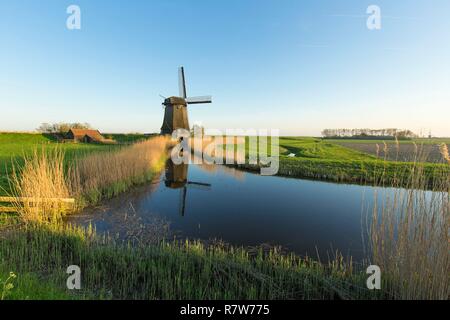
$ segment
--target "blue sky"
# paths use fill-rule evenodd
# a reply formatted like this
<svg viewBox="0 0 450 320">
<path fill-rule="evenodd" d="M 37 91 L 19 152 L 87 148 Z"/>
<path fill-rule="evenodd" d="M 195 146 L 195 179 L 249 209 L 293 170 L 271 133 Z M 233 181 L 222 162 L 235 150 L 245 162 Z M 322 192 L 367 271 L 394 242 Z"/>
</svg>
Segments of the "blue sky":
<svg viewBox="0 0 450 320">
<path fill-rule="evenodd" d="M 377 0 L 312 1 L 289 0 L 160 0 L 138 1 L 74 0 L 0 1 L 0 130 L 33 130 L 42 122 L 88 122 L 105 132 L 158 132 L 164 115 L 159 94 L 164 96 L 177 95 L 177 66 L 185 65 L 189 95 L 213 95 L 214 104 L 189 106 L 190 124 L 198 122 L 209 128 L 279 128 L 283 134 L 302 135 L 319 135 L 323 128 L 391 127 L 406 128 L 442 136 L 450 136 L 450 0 L 387 1 Z M 366 28 L 366 9 L 371 3 L 381 7 L 382 30 L 371 31 Z M 67 30 L 66 25 L 66 9 L 71 3 L 81 7 L 81 30 Z"/>
</svg>

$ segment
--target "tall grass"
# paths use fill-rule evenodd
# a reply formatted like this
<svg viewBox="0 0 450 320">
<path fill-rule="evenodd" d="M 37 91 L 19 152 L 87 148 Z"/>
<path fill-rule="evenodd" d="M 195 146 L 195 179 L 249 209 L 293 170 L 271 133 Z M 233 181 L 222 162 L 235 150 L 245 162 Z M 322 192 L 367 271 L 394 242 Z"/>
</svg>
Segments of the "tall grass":
<svg viewBox="0 0 450 320">
<path fill-rule="evenodd" d="M 406 188 L 402 189 L 398 188 L 377 192 L 372 210 L 372 221 L 370 231 L 371 261 L 382 269 L 383 291 L 387 292 L 392 298 L 405 299 L 450 299 L 450 244 L 449 240 L 450 216 L 450 204 L 449 200 L 450 178 L 448 167 L 436 167 L 434 174 L 433 185 L 429 185 L 428 173 L 421 162 L 414 162 L 407 178 L 402 180 L 402 185 L 406 183 Z M 394 183 L 389 186 L 397 187 Z"/>
<path fill-rule="evenodd" d="M 105 153 L 92 154 L 75 160 L 69 173 L 70 189 L 75 196 L 88 204 L 96 203 L 102 199 L 112 197 L 128 189 L 133 185 L 145 182 L 152 178 L 154 174 L 157 170 L 162 168 L 168 140 L 164 137 L 156 137 L 151 139 L 133 144 L 133 145 L 109 152 Z"/>
<path fill-rule="evenodd" d="M 283 255 L 274 249 L 266 253 L 261 250 L 253 254 L 241 248 L 215 246 L 206 246 L 198 242 L 182 242 L 132 246 L 104 236 L 96 235 L 95 230 L 59 224 L 31 225 L 12 231 L 0 244 L 0 255 L 4 260 L 0 262 L 0 269 L 13 270 L 17 273 L 19 278 L 31 274 L 40 275 L 43 282 L 53 284 L 55 291 L 67 292 L 67 298 L 134 299 L 324 299 L 347 298 L 376 298 L 379 293 L 370 291 L 364 288 L 365 274 L 348 275 L 339 263 L 329 266 L 325 266 L 310 260 L 301 259 L 294 255 Z M 66 268 L 73 264 L 78 265 L 82 272 L 82 290 L 76 293 L 65 288 L 67 276 Z"/>
<path fill-rule="evenodd" d="M 65 210 L 63 203 L 53 200 L 56 198 L 70 198 L 70 192 L 64 172 L 64 154 L 61 150 L 55 149 L 47 152 L 35 150 L 28 156 L 24 156 L 24 161 L 23 165 L 19 167 L 15 164 L 11 181 L 11 188 L 15 200 L 13 205 L 17 210 L 19 217 L 26 222 L 34 221 L 38 222 L 49 221 L 53 221 L 59 219 Z"/>
<path fill-rule="evenodd" d="M 282 255 L 273 250 L 267 254 L 259 253 L 254 257 L 243 249 L 235 248 L 225 249 L 218 246 L 205 247 L 199 243 L 160 244 L 145 246 L 132 246 L 95 235 L 94 231 L 54 223 L 42 226 L 41 222 L 57 221 L 64 213 L 54 201 L 42 201 L 42 199 L 76 197 L 80 205 L 91 204 L 124 191 L 131 186 L 151 178 L 163 163 L 167 142 L 166 138 L 155 138 L 116 150 L 75 159 L 65 165 L 62 151 L 34 152 L 13 175 L 13 189 L 17 198 L 24 197 L 32 199 L 16 203 L 21 218 L 30 224 L 8 233 L 0 243 L 0 271 L 5 268 L 24 273 L 41 273 L 51 278 L 51 283 L 58 284 L 64 290 L 66 266 L 73 264 L 81 265 L 83 271 L 86 297 L 150 299 L 300 299 L 355 298 L 446 299 L 450 296 L 449 282 L 450 256 L 448 231 L 450 226 L 450 177 L 448 164 L 437 165 L 431 173 L 430 167 L 418 161 L 409 165 L 408 169 L 391 172 L 392 167 L 378 162 L 374 170 L 378 170 L 373 179 L 381 186 L 397 187 L 382 194 L 377 192 L 371 213 L 370 242 L 370 261 L 382 269 L 382 292 L 370 292 L 364 287 L 366 274 L 352 270 L 352 266 L 338 259 L 327 265 L 289 255 Z M 441 148 L 444 159 L 448 160 L 448 150 Z M 429 174 L 435 177 L 430 186 Z"/>
<path fill-rule="evenodd" d="M 24 164 L 13 171 L 11 187 L 13 195 L 17 200 L 14 204 L 21 219 L 26 222 L 52 222 L 61 218 L 69 209 L 56 199 L 67 198 L 76 198 L 76 205 L 74 209 L 79 209 L 87 205 L 94 204 L 103 199 L 112 197 L 128 189 L 132 186 L 152 179 L 163 166 L 166 152 L 166 137 L 156 137 L 151 139 L 118 149 L 73 159 L 67 164 L 64 159 L 64 153 L 61 149 L 45 150 L 36 150 L 29 156 L 25 157 Z"/>
</svg>

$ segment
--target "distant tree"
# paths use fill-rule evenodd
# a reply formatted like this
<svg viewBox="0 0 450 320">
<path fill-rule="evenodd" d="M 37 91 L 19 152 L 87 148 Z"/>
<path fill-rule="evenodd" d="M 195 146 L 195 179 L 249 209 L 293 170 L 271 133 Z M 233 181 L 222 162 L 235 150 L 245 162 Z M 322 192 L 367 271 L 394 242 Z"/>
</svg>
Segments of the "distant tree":
<svg viewBox="0 0 450 320">
<path fill-rule="evenodd" d="M 400 131 L 397 131 L 396 133 L 396 137 L 399 139 L 407 139 L 416 138 L 417 136 L 416 134 L 409 130 L 404 130 Z"/>
<path fill-rule="evenodd" d="M 59 133 L 63 134 L 67 133 L 70 129 L 90 129 L 92 128 L 90 124 L 86 123 L 57 123 L 51 124 L 47 123 L 43 123 L 36 129 L 40 132 L 45 133 Z"/>
<path fill-rule="evenodd" d="M 328 129 L 323 129 L 321 133 L 323 137 L 327 137 L 327 138 L 331 136 L 330 131 L 332 130 Z"/>
<path fill-rule="evenodd" d="M 53 132 L 53 126 L 51 124 L 47 123 L 43 123 L 37 128 L 37 132 L 38 131 L 42 133 L 49 133 Z"/>
<path fill-rule="evenodd" d="M 392 138 L 396 137 L 399 139 L 407 139 L 416 138 L 418 134 L 416 134 L 410 130 L 400 130 L 395 128 L 379 129 L 361 128 L 363 129 L 350 129 L 343 128 L 339 129 L 325 129 L 321 132 L 323 137 L 328 138 L 343 138 L 352 137 L 356 138 L 361 137 L 385 137 Z"/>
<path fill-rule="evenodd" d="M 72 129 L 92 129 L 91 125 L 87 123 L 71 123 L 73 124 L 69 124 L 69 130 Z"/>
</svg>

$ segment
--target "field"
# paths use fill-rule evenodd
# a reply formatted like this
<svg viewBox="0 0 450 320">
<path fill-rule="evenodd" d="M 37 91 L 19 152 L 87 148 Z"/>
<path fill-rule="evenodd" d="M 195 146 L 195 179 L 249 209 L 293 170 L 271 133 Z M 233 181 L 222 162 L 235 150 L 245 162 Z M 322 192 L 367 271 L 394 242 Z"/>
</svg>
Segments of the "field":
<svg viewBox="0 0 450 320">
<path fill-rule="evenodd" d="M 416 143 L 424 143 L 419 145 L 417 153 L 415 148 L 411 141 L 400 141 L 398 152 L 393 141 L 387 143 L 389 152 L 384 162 L 384 146 L 382 141 L 370 140 L 328 140 L 306 137 L 280 137 L 280 165 L 279 174 L 288 176 L 356 183 L 374 183 L 377 175 L 382 171 L 385 179 L 389 180 L 400 174 L 407 175 L 410 167 L 409 162 L 414 160 L 418 153 L 422 161 L 424 154 L 430 154 L 429 159 L 433 159 L 433 162 L 442 162 L 442 157 L 437 146 L 438 143 L 447 142 L 450 140 L 434 139 L 419 139 Z M 60 148 L 66 152 L 65 157 L 67 161 L 77 155 L 83 155 L 110 150 L 120 146 L 114 145 L 74 144 L 58 144 L 48 137 L 40 134 L 10 133 L 0 133 L 0 194 L 4 194 L 9 187 L 7 177 L 11 173 L 12 161 L 20 162 L 24 154 L 28 154 L 37 147 L 45 146 L 45 149 Z M 147 135 L 135 134 L 123 135 L 113 134 L 112 137 L 120 143 L 127 144 L 146 139 Z M 431 163 L 424 166 L 430 173 L 440 165 Z M 377 143 L 380 147 L 379 158 L 376 157 Z M 248 169 L 256 169 L 250 166 L 242 166 Z M 296 154 L 289 158 L 288 154 Z M 427 152 L 432 148 L 434 152 Z"/>
<path fill-rule="evenodd" d="M 108 150 L 116 146 L 105 145 L 85 144 L 74 144 L 70 143 L 66 144 L 58 144 L 49 137 L 45 135 L 41 134 L 15 133 L 0 133 L 0 195 L 5 193 L 9 189 L 8 176 L 11 172 L 13 163 L 21 164 L 24 155 L 28 155 L 37 148 L 53 149 L 57 147 L 65 151 L 67 160 L 72 158 L 76 155 L 86 154 L 99 151 Z"/>
<path fill-rule="evenodd" d="M 373 160 L 376 158 L 366 153 L 341 146 L 337 144 L 324 140 L 315 138 L 303 137 L 280 137 L 280 155 L 285 156 L 289 155 L 291 153 L 295 154 L 295 158 L 311 159 L 332 160 Z"/>
<path fill-rule="evenodd" d="M 49 151 L 57 148 L 64 151 L 66 161 L 69 161 L 76 156 L 84 156 L 93 153 L 107 151 L 119 148 L 121 145 L 106 145 L 96 144 L 74 143 L 56 143 L 49 135 L 41 134 L 19 133 L 0 133 L 0 195 L 4 195 L 9 188 L 8 177 L 11 173 L 13 163 L 21 164 L 24 155 L 30 155 L 34 150 L 44 148 Z M 111 136 L 120 144 L 127 144 L 149 138 L 141 134 L 112 134 Z"/>
<path fill-rule="evenodd" d="M 281 138 L 281 173 L 317 178 L 367 181 L 378 170 L 386 177 L 395 177 L 399 172 L 408 174 L 408 182 L 407 201 L 402 201 L 402 193 L 393 203 L 388 201 L 378 208 L 374 208 L 370 232 L 372 255 L 367 257 L 383 267 L 382 290 L 369 291 L 365 286 L 366 275 L 363 266 L 344 259 L 338 253 L 327 263 L 278 252 L 277 249 L 249 251 L 244 248 L 223 246 L 216 244 L 206 246 L 200 242 L 125 243 L 97 233 L 91 228 L 73 227 L 62 222 L 61 216 L 49 217 L 46 210 L 30 211 L 28 207 L 19 208 L 18 220 L 0 217 L 0 299 L 381 299 L 447 299 L 449 294 L 448 275 L 449 260 L 448 249 L 448 194 L 436 192 L 436 199 L 429 208 L 424 201 L 429 170 L 444 168 L 448 169 L 448 165 L 426 164 L 413 165 L 400 162 L 382 162 L 373 156 L 326 141 L 312 138 Z M 78 144 L 61 145 L 69 160 L 76 159 L 78 173 L 73 181 L 78 188 L 70 189 L 71 184 L 55 191 L 70 194 L 73 189 L 75 198 L 92 199 L 91 205 L 106 196 L 113 196 L 139 183 L 145 182 L 162 168 L 159 164 L 168 141 L 162 138 L 154 139 L 122 147 Z M 10 134 L 3 136 L 2 153 L 3 164 L 19 159 L 23 153 L 32 155 L 23 164 L 21 175 L 15 183 L 21 187 L 19 196 L 37 195 L 46 199 L 54 195 L 54 186 L 64 180 L 64 161 L 58 154 L 50 152 L 44 157 L 31 151 L 36 146 L 45 145 L 54 150 L 57 144 L 39 135 Z M 83 273 L 83 290 L 74 292 L 66 289 L 66 267 L 73 264 L 80 266 Z M 448 190 L 449 175 L 440 170 L 441 185 L 432 190 Z M 402 237 L 392 237 L 391 226 L 398 228 Z M 409 214 L 398 217 L 395 213 L 398 209 Z M 85 155 L 80 161 L 75 155 Z"/>
<path fill-rule="evenodd" d="M 438 163 L 442 162 L 442 156 L 439 150 L 439 145 L 444 143 L 450 146 L 450 139 L 441 139 L 436 138 L 432 139 L 418 139 L 402 141 L 399 141 L 397 146 L 396 142 L 391 140 L 386 142 L 387 153 L 385 149 L 384 141 L 380 140 L 359 140 L 345 139 L 325 140 L 331 143 L 336 144 L 358 151 L 377 156 L 382 159 L 386 158 L 387 160 L 394 161 L 410 162 L 413 161 L 424 161 L 432 163 Z"/>
<path fill-rule="evenodd" d="M 338 182 L 379 184 L 388 185 L 405 186 L 415 162 L 407 161 L 392 161 L 379 156 L 369 151 L 376 148 L 377 140 L 366 144 L 362 140 L 360 146 L 369 146 L 364 148 L 353 148 L 343 143 L 351 143 L 356 144 L 356 141 L 330 140 L 306 137 L 281 137 L 279 141 L 280 147 L 280 164 L 278 174 L 282 175 L 302 178 L 326 180 Z M 424 162 L 423 166 L 430 188 L 434 181 L 434 175 L 448 169 L 441 154 L 435 155 L 437 163 L 425 163 L 422 155 L 425 151 L 420 145 L 417 150 L 412 150 L 410 157 L 418 162 Z M 239 165 L 242 169 L 259 170 L 259 166 L 247 165 Z M 399 147 L 413 145 L 404 141 Z M 390 143 L 390 149 L 393 153 L 396 146 Z M 246 148 L 247 155 L 249 151 L 249 144 L 247 139 Z M 379 140 L 381 150 L 384 145 Z M 433 144 L 424 145 L 425 148 Z"/>
<path fill-rule="evenodd" d="M 350 288 L 353 282 L 359 288 L 364 282 L 364 273 L 348 271 L 341 260 L 332 265 L 324 266 L 310 260 L 302 260 L 295 256 L 283 256 L 276 251 L 251 253 L 241 248 L 222 248 L 218 246 L 206 247 L 199 243 L 179 243 L 145 244 L 133 247 L 126 243 L 117 242 L 113 239 L 96 235 L 95 230 L 70 227 L 52 219 L 51 224 L 44 214 L 37 218 L 23 208 L 23 224 L 18 225 L 12 220 L 5 219 L 0 228 L 0 279 L 5 289 L 7 282 L 15 287 L 3 292 L 10 299 L 225 299 L 233 298 L 254 299 L 332 299 L 338 297 L 366 298 L 379 297 L 378 293 L 370 292 L 366 289 L 356 290 Z M 31 179 L 32 191 L 40 194 L 57 180 L 61 180 L 59 166 L 48 166 L 53 163 L 62 161 L 60 157 L 50 154 L 44 158 L 33 156 L 32 149 L 43 144 L 53 149 L 57 145 L 41 136 L 10 135 L 3 138 L 4 163 L 8 163 L 9 159 L 19 159 L 24 152 L 32 155 L 31 162 L 25 162 L 21 179 Z M 80 175 L 88 177 L 95 175 L 98 181 L 105 180 L 106 188 L 116 184 L 115 180 L 109 180 L 109 172 L 122 172 L 124 168 L 120 163 L 126 161 L 127 167 L 133 167 L 146 151 L 136 144 L 124 148 L 135 148 L 130 152 L 106 152 L 109 147 L 79 144 L 75 145 L 63 144 L 62 148 L 69 154 L 69 160 L 78 154 L 85 154 L 81 164 L 87 161 L 86 172 Z M 65 265 L 78 264 L 83 270 L 83 292 L 70 292 L 65 287 Z M 50 168 L 50 174 L 39 174 L 42 168 Z M 18 276 L 9 278 L 11 270 Z M 95 156 L 99 152 L 105 152 L 105 155 Z M 46 176 L 47 182 L 40 178 Z M 114 156 L 111 162 L 106 160 Z M 41 189 L 35 190 L 36 184 Z"/>
</svg>

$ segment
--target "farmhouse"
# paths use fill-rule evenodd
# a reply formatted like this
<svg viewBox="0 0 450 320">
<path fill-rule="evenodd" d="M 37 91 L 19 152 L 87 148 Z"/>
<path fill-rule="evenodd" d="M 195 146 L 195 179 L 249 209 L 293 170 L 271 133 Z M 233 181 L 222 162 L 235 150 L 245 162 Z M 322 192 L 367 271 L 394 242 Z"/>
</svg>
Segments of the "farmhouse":
<svg viewBox="0 0 450 320">
<path fill-rule="evenodd" d="M 106 139 L 102 136 L 98 130 L 78 129 L 70 129 L 66 136 L 66 139 L 72 140 L 76 142 L 93 143 L 103 143 Z"/>
</svg>

